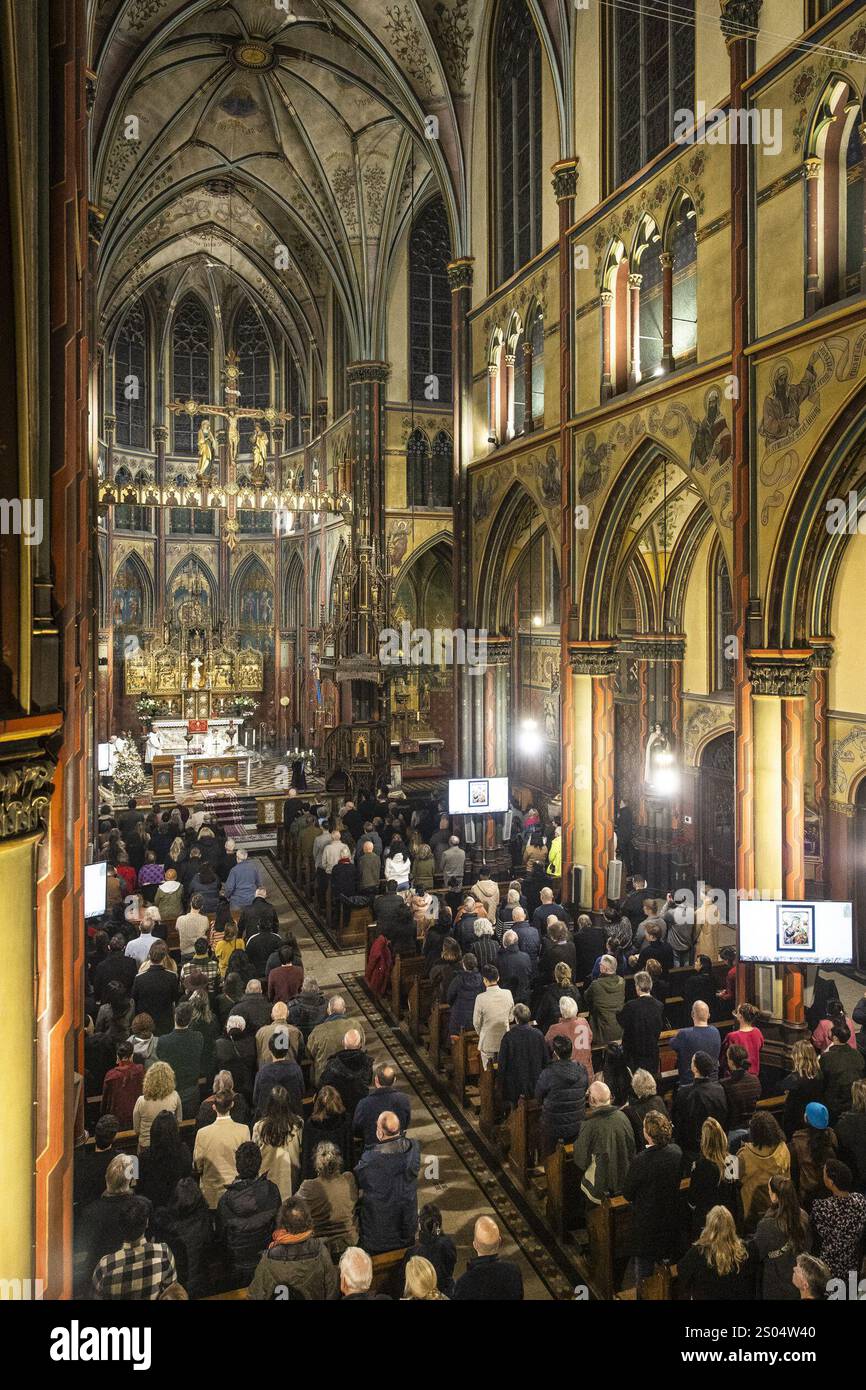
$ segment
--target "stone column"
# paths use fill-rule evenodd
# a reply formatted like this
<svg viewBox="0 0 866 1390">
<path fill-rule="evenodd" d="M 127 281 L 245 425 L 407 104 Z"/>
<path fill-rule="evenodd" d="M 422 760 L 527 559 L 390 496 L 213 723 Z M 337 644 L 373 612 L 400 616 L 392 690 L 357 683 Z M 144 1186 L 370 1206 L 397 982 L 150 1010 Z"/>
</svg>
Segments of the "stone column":
<svg viewBox="0 0 866 1390">
<path fill-rule="evenodd" d="M 663 250 L 658 257 L 662 270 L 662 347 L 661 366 L 664 371 L 669 371 L 673 369 L 674 363 L 672 339 L 673 331 L 672 281 L 673 253 Z"/>
<path fill-rule="evenodd" d="M 628 281 L 630 296 L 630 348 L 629 373 L 629 385 L 633 387 L 640 381 L 640 289 L 642 282 L 642 275 L 638 273 L 629 274 Z"/>
<path fill-rule="evenodd" d="M 812 639 L 812 708 L 814 724 L 813 763 L 814 770 L 813 779 L 815 808 L 818 815 L 821 828 L 821 841 L 823 882 L 827 882 L 829 858 L 828 854 L 829 766 L 830 747 L 829 738 L 829 672 L 833 654 L 832 639 Z"/>
<path fill-rule="evenodd" d="M 600 293 L 599 299 L 601 308 L 602 355 L 601 401 L 606 401 L 613 395 L 612 372 L 612 313 L 613 293 L 607 289 Z"/>
<path fill-rule="evenodd" d="M 753 709 L 754 831 L 755 889 L 772 897 L 803 898 L 805 890 L 804 840 L 805 818 L 804 778 L 805 736 L 804 702 L 809 688 L 812 653 L 808 648 L 783 651 L 756 649 L 748 653 Z M 800 967 L 783 967 L 777 971 L 774 1011 L 791 1023 L 803 1022 L 803 973 Z"/>
<path fill-rule="evenodd" d="M 818 157 L 808 157 L 804 163 L 804 172 L 806 188 L 806 289 L 805 302 L 807 315 L 815 312 L 820 306 L 821 300 L 819 280 L 819 184 L 822 162 Z"/>
<path fill-rule="evenodd" d="M 860 286 L 861 292 L 866 292 L 866 122 L 862 122 L 859 127 L 861 146 L 861 181 L 863 189 L 863 222 L 862 231 L 863 247 L 860 271 Z"/>
<path fill-rule="evenodd" d="M 574 599 L 574 579 L 577 539 L 574 508 L 576 500 L 577 480 L 572 467 L 572 438 L 568 423 L 573 415 L 573 376 L 572 259 L 568 232 L 573 223 L 578 177 L 578 160 L 572 159 L 554 164 L 552 182 L 559 212 L 560 389 L 559 412 L 560 430 L 559 443 L 561 478 L 561 568 L 560 572 L 561 652 L 560 677 L 561 703 L 562 900 L 566 901 L 570 892 L 571 868 L 574 861 L 575 796 L 573 746 L 573 679 L 568 656 L 569 636 L 577 637 L 577 623 Z"/>
<path fill-rule="evenodd" d="M 532 383 L 533 349 L 530 341 L 525 341 L 523 347 L 523 359 L 525 410 L 524 412 L 523 433 L 527 434 L 532 432 L 534 428 L 534 422 L 532 412 Z"/>
<path fill-rule="evenodd" d="M 467 316 L 471 308 L 474 259 L 463 256 L 449 264 L 447 270 L 451 292 L 452 396 L 453 418 L 452 489 L 453 521 L 452 581 L 453 623 L 455 631 L 465 631 L 469 624 L 471 547 L 471 529 L 469 523 L 469 488 L 467 464 L 473 453 L 472 427 L 473 423 L 471 354 L 471 335 Z M 454 776 L 468 775 L 471 771 L 472 726 L 469 716 L 467 678 L 464 668 L 454 667 L 453 672 L 454 725 Z M 495 431 L 491 402 L 490 417 L 491 431 Z M 492 374 L 489 379 L 491 390 L 494 384 Z"/>
<path fill-rule="evenodd" d="M 743 142 L 732 142 L 729 148 L 731 169 L 731 373 L 738 387 L 732 406 L 733 568 L 731 578 L 738 664 L 735 677 L 736 799 L 735 843 L 737 888 L 747 891 L 755 886 L 754 822 L 752 756 L 752 708 L 746 650 L 760 645 L 761 633 L 756 581 L 751 574 L 751 474 L 750 433 L 752 413 L 749 364 L 746 352 L 749 340 L 749 226 L 750 204 L 748 183 L 750 151 Z M 729 90 L 731 107 L 738 108 L 746 106 L 744 86 L 755 67 L 755 43 L 762 0 L 721 0 L 721 28 L 728 52 L 730 72 Z M 741 998 L 747 986 L 746 970 L 740 972 Z"/>
<path fill-rule="evenodd" d="M 592 907 L 599 910 L 606 906 L 606 873 L 614 842 L 614 677 L 617 666 L 617 646 L 607 640 L 573 644 L 569 651 L 569 676 L 573 683 L 570 702 L 573 757 L 573 862 L 585 866 L 589 872 L 584 878 L 581 907 Z M 563 883 L 563 897 L 569 896 L 570 885 Z"/>
</svg>

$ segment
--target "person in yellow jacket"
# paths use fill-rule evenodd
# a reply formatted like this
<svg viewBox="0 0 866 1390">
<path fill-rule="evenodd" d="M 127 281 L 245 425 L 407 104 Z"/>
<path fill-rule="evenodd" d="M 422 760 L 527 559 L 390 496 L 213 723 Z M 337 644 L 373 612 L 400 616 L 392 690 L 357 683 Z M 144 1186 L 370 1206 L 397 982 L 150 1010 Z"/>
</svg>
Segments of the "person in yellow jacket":
<svg viewBox="0 0 866 1390">
<path fill-rule="evenodd" d="M 561 827 L 556 827 L 553 838 L 549 851 L 547 867 L 547 873 L 549 877 L 560 878 L 562 870 L 562 846 Z"/>
</svg>

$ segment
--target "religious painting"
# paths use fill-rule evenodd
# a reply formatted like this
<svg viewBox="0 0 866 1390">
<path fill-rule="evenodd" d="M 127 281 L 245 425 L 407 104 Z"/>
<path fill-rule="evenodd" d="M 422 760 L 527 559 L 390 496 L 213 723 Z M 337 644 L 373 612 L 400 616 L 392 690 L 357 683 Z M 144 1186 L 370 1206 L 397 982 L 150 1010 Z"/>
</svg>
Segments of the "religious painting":
<svg viewBox="0 0 866 1390">
<path fill-rule="evenodd" d="M 369 739 L 368 735 L 366 731 L 361 731 L 355 734 L 353 742 L 353 761 L 357 763 L 368 763 L 370 758 Z"/>
<path fill-rule="evenodd" d="M 112 619 L 115 627 L 129 627 L 140 626 L 144 623 L 145 609 L 144 580 L 139 564 L 130 557 L 119 568 L 116 574 L 112 591 Z"/>
<path fill-rule="evenodd" d="M 185 625 L 182 621 L 184 612 L 189 612 L 189 605 L 196 605 L 208 612 L 211 608 L 211 586 L 206 574 L 196 559 L 191 556 L 180 569 L 176 570 L 169 583 L 169 606 L 176 624 L 181 626 Z"/>
<path fill-rule="evenodd" d="M 272 581 L 262 565 L 258 561 L 252 560 L 245 565 L 239 577 L 236 595 L 236 620 L 239 627 L 247 630 L 272 629 L 274 621 L 274 602 Z"/>
<path fill-rule="evenodd" d="M 777 951 L 782 952 L 790 952 L 798 954 L 815 952 L 815 909 L 813 904 L 796 903 L 776 904 L 776 917 Z"/>
</svg>

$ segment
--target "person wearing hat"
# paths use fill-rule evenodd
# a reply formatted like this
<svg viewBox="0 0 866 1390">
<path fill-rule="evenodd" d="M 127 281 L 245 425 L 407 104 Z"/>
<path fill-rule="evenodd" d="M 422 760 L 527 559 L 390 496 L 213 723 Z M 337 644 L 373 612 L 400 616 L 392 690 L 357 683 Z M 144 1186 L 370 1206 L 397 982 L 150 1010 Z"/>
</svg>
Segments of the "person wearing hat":
<svg viewBox="0 0 866 1390">
<path fill-rule="evenodd" d="M 822 1102 L 812 1101 L 806 1105 L 804 1113 L 805 1125 L 794 1132 L 790 1144 L 792 1162 L 791 1177 L 797 1189 L 801 1205 L 809 1213 L 815 1198 L 825 1196 L 823 1172 L 825 1161 L 838 1155 L 838 1143 L 835 1131 L 830 1126 L 829 1110 Z"/>
</svg>

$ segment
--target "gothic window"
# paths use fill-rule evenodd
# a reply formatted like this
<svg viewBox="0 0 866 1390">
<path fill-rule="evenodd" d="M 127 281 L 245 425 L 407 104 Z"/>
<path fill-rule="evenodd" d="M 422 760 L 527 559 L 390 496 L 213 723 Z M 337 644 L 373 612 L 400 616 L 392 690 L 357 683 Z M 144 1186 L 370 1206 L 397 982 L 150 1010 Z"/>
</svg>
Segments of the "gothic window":
<svg viewBox="0 0 866 1390">
<path fill-rule="evenodd" d="M 303 433 L 301 416 L 306 413 L 306 401 L 303 381 L 297 359 L 290 351 L 287 358 L 286 383 L 286 408 L 294 417 L 287 428 L 286 443 L 289 448 L 298 448 L 303 441 Z"/>
<path fill-rule="evenodd" d="M 450 507 L 452 503 L 452 475 L 453 443 L 451 437 L 444 431 L 438 431 L 433 441 L 431 461 L 430 504 L 435 507 Z"/>
<path fill-rule="evenodd" d="M 525 373 L 525 358 L 524 347 L 526 339 L 522 329 L 512 346 L 513 360 L 511 396 L 511 427 L 509 432 L 511 437 L 518 436 L 524 432 L 526 408 Z"/>
<path fill-rule="evenodd" d="M 680 109 L 694 110 L 695 29 L 694 0 L 638 0 L 633 4 L 618 6 L 612 9 L 612 66 L 614 101 L 614 184 L 624 183 L 673 140 L 674 113 Z"/>
<path fill-rule="evenodd" d="M 235 346 L 238 353 L 241 375 L 239 385 L 239 404 L 243 407 L 265 410 L 271 403 L 271 357 L 268 342 L 260 316 L 252 304 L 248 303 L 239 315 L 235 327 Z M 251 437 L 255 423 L 253 419 L 240 419 L 239 424 L 239 452 L 245 454 L 251 451 Z"/>
<path fill-rule="evenodd" d="M 647 226 L 646 239 L 637 264 L 637 271 L 641 276 L 639 296 L 640 344 L 640 376 L 643 380 L 656 374 L 661 370 L 663 341 L 663 272 L 661 260 L 662 241 L 654 222 Z"/>
<path fill-rule="evenodd" d="M 864 118 L 854 88 L 843 79 L 833 78 L 816 110 L 807 151 L 805 188 L 806 208 L 806 312 L 810 313 L 860 292 L 861 285 L 866 282 L 866 226 L 864 222 L 864 164 L 861 127 Z"/>
<path fill-rule="evenodd" d="M 450 404 L 452 399 L 451 324 L 451 294 L 446 268 L 451 257 L 450 237 L 444 201 L 437 195 L 416 217 L 409 240 L 410 354 L 410 398 Z"/>
<path fill-rule="evenodd" d="M 669 248 L 673 257 L 672 268 L 672 348 L 674 361 L 678 367 L 695 358 L 697 347 L 696 244 L 696 221 L 694 208 L 689 198 L 683 197 L 669 235 Z"/>
<path fill-rule="evenodd" d="M 116 419 L 115 439 L 117 444 L 137 448 L 148 448 L 146 375 L 147 369 L 147 336 L 145 315 L 141 303 L 136 303 L 128 313 L 116 340 L 114 360 L 114 412 Z"/>
<path fill-rule="evenodd" d="M 175 400 L 182 401 L 193 399 L 204 402 L 209 398 L 210 386 L 211 335 L 207 316 L 199 300 L 194 295 L 188 295 L 181 303 L 175 316 L 172 333 L 172 395 Z M 203 417 L 197 416 L 191 417 L 176 411 L 173 415 L 174 427 L 174 449 L 176 453 L 191 455 L 196 452 L 197 433 Z"/>
<path fill-rule="evenodd" d="M 113 525 L 115 531 L 129 531 L 147 533 L 152 533 L 151 509 L 137 504 L 119 504 L 113 510 Z"/>
<path fill-rule="evenodd" d="M 422 430 L 416 428 L 410 435 L 407 445 L 407 506 L 427 506 L 427 480 L 429 473 L 429 441 Z"/>
<path fill-rule="evenodd" d="M 735 660 L 726 654 L 726 647 L 734 631 L 733 597 L 728 568 L 720 547 L 717 553 L 713 575 L 714 633 L 713 676 L 712 686 L 714 691 L 732 691 L 734 687 L 736 664 Z"/>
<path fill-rule="evenodd" d="M 238 518 L 240 530 L 242 534 L 272 534 L 274 525 L 274 518 L 272 512 L 247 509 L 238 509 Z"/>
<path fill-rule="evenodd" d="M 539 252 L 541 245 L 541 44 L 526 0 L 501 0 L 493 44 L 496 160 L 497 232 L 497 262 L 498 282 L 504 281 Z"/>
<path fill-rule="evenodd" d="M 629 364 L 631 353 L 629 337 L 633 327 L 629 299 L 629 265 L 622 242 L 617 242 L 611 249 L 603 277 L 602 316 L 602 399 L 626 392 L 629 384 Z M 641 319 L 641 335 L 643 332 L 643 319 Z"/>
</svg>

